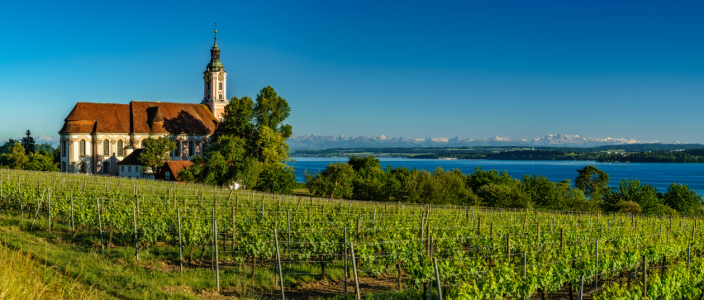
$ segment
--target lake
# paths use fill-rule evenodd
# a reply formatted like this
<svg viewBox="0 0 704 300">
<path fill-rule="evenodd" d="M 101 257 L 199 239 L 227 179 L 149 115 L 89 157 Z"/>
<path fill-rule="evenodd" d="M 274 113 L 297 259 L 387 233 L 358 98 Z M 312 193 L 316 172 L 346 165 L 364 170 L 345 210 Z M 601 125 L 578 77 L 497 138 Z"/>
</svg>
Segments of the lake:
<svg viewBox="0 0 704 300">
<path fill-rule="evenodd" d="M 667 187 L 671 182 L 685 184 L 698 191 L 699 194 L 704 194 L 704 164 L 666 163 L 602 163 L 591 161 L 537 161 L 495 160 L 449 160 L 427 159 L 379 158 L 383 167 L 390 165 L 394 168 L 404 166 L 411 168 L 416 168 L 430 171 L 440 167 L 446 170 L 458 169 L 463 173 L 473 173 L 475 167 L 480 167 L 486 170 L 506 170 L 513 178 L 520 178 L 524 175 L 543 175 L 553 181 L 561 181 L 568 178 L 573 182 L 577 175 L 577 170 L 587 165 L 592 165 L 610 174 L 610 186 L 615 186 L 620 178 L 636 179 L 654 186 L 661 192 L 665 192 Z M 296 163 L 289 163 L 295 170 L 298 182 L 304 182 L 304 171 L 315 173 L 324 169 L 330 162 L 347 162 L 348 158 L 291 157 Z"/>
</svg>

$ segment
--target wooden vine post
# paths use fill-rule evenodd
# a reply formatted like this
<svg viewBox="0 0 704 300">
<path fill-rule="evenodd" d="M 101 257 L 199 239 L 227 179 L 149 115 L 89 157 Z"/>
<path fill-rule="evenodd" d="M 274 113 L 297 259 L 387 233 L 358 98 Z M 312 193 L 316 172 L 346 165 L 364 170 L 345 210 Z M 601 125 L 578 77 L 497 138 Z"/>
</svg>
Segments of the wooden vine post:
<svg viewBox="0 0 704 300">
<path fill-rule="evenodd" d="M 361 297 L 359 287 L 359 282 L 357 269 L 356 265 L 356 261 L 354 249 L 354 246 L 352 242 L 350 242 L 350 246 L 352 259 L 352 263 L 354 276 L 355 286 L 356 300 L 361 300 Z"/>
</svg>

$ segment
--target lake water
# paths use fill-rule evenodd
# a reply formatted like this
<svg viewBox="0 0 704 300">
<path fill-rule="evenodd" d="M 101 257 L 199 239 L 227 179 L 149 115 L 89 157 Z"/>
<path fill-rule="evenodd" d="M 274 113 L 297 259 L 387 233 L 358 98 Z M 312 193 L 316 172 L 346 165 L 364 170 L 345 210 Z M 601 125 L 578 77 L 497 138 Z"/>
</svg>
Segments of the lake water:
<svg viewBox="0 0 704 300">
<path fill-rule="evenodd" d="M 464 173 L 473 173 L 475 167 L 480 167 L 486 170 L 506 170 L 513 178 L 519 178 L 525 175 L 543 175 L 553 181 L 561 181 L 568 178 L 573 182 L 577 175 L 577 170 L 587 165 L 593 165 L 599 169 L 604 171 L 610 175 L 610 186 L 616 185 L 621 178 L 636 179 L 654 186 L 661 192 L 665 192 L 667 187 L 671 182 L 685 184 L 698 191 L 699 194 L 704 194 L 704 164 L 666 163 L 602 163 L 591 161 L 539 161 L 465 160 L 413 159 L 389 158 L 380 158 L 382 167 L 386 166 L 416 168 L 426 170 L 433 170 L 440 167 L 446 170 L 458 169 Z M 292 157 L 296 163 L 289 163 L 295 170 L 298 182 L 304 182 L 304 171 L 315 173 L 324 169 L 331 162 L 347 162 L 347 158 Z"/>
</svg>

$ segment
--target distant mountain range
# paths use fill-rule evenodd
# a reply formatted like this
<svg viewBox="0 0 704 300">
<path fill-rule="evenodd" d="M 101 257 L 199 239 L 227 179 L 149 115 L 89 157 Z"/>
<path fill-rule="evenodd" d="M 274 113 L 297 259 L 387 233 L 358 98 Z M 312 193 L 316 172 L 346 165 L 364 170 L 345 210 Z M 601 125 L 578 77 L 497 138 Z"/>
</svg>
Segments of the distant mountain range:
<svg viewBox="0 0 704 300">
<path fill-rule="evenodd" d="M 390 147 L 450 147 L 473 146 L 545 146 L 568 147 L 595 147 L 609 145 L 663 143 L 659 141 L 641 141 L 630 139 L 608 137 L 604 139 L 593 138 L 589 137 L 585 138 L 577 135 L 551 134 L 535 139 L 513 139 L 506 137 L 494 137 L 486 139 L 467 139 L 459 137 L 449 138 L 442 137 L 438 138 L 429 137 L 424 139 L 416 139 L 397 137 L 377 136 L 373 137 L 363 136 L 327 136 L 311 135 L 299 136 L 294 134 L 287 141 L 291 150 L 304 150 L 338 148 L 367 148 Z M 679 142 L 670 144 L 679 144 Z"/>
<path fill-rule="evenodd" d="M 377 136 L 373 137 L 365 136 L 331 136 L 309 135 L 299 136 L 294 134 L 287 140 L 290 150 L 304 150 L 338 148 L 369 148 L 392 147 L 450 147 L 473 146 L 545 146 L 568 147 L 594 147 L 610 145 L 661 143 L 660 141 L 639 141 L 634 139 L 614 138 L 609 137 L 602 139 L 588 137 L 584 138 L 577 135 L 551 134 L 535 139 L 512 139 L 508 137 L 493 137 L 485 139 L 462 138 L 458 137 L 450 138 L 440 137 L 436 138 L 430 137 L 422 139 L 417 139 L 398 137 Z M 59 138 L 45 135 L 34 136 L 36 144 L 48 143 L 55 147 L 59 142 Z M 664 144 L 679 144 L 678 142 Z M 7 142 L 8 138 L 1 142 Z"/>
<path fill-rule="evenodd" d="M 43 135 L 39 135 L 34 137 L 36 145 L 37 144 L 49 144 L 55 147 L 58 146 L 60 140 L 59 137 L 55 137 Z M 9 139 L 10 138 L 5 138 L 7 139 L 2 140 L 1 144 L 2 144 L 6 143 Z M 19 142 L 19 140 L 23 137 L 17 137 L 19 138 L 13 138 Z"/>
</svg>

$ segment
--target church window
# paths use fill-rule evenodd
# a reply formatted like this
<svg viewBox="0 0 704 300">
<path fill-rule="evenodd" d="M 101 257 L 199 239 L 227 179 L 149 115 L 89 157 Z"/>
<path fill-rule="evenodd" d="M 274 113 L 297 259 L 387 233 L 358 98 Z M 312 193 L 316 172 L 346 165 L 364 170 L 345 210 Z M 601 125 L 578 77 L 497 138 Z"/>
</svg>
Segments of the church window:
<svg viewBox="0 0 704 300">
<path fill-rule="evenodd" d="M 83 138 L 79 143 L 79 155 L 81 156 L 85 156 L 86 154 L 86 142 Z"/>
<path fill-rule="evenodd" d="M 108 140 L 104 140 L 103 145 L 103 154 L 104 156 L 108 156 L 110 155 L 109 146 L 109 142 Z"/>
<path fill-rule="evenodd" d="M 194 156 L 195 154 L 195 145 L 194 141 L 189 141 L 189 147 L 188 152 L 189 156 Z"/>
<path fill-rule="evenodd" d="M 61 167 L 62 172 L 66 172 L 66 162 L 62 162 L 62 169 Z"/>
<path fill-rule="evenodd" d="M 103 173 L 108 174 L 110 173 L 110 164 L 109 162 L 105 162 L 103 165 Z"/>
<path fill-rule="evenodd" d="M 221 100 L 223 100 L 223 96 L 221 93 L 219 96 L 220 101 Z"/>
<path fill-rule="evenodd" d="M 117 156 L 122 157 L 123 155 L 123 144 L 122 140 L 118 140 L 117 145 Z"/>
<path fill-rule="evenodd" d="M 124 166 L 121 166 L 121 172 L 124 172 Z"/>
<path fill-rule="evenodd" d="M 62 157 L 66 157 L 67 153 L 67 148 L 66 150 L 67 146 L 66 148 L 67 143 L 66 141 L 62 141 L 61 143 L 62 147 Z"/>
<path fill-rule="evenodd" d="M 177 157 L 181 156 L 181 145 L 180 141 L 176 141 L 176 147 L 174 151 L 174 156 Z"/>
<path fill-rule="evenodd" d="M 86 170 L 86 164 L 85 162 L 81 162 L 79 168 L 80 172 L 83 173 L 87 173 Z"/>
<path fill-rule="evenodd" d="M 222 83 L 223 82 L 219 82 L 219 90 L 223 90 Z"/>
</svg>

